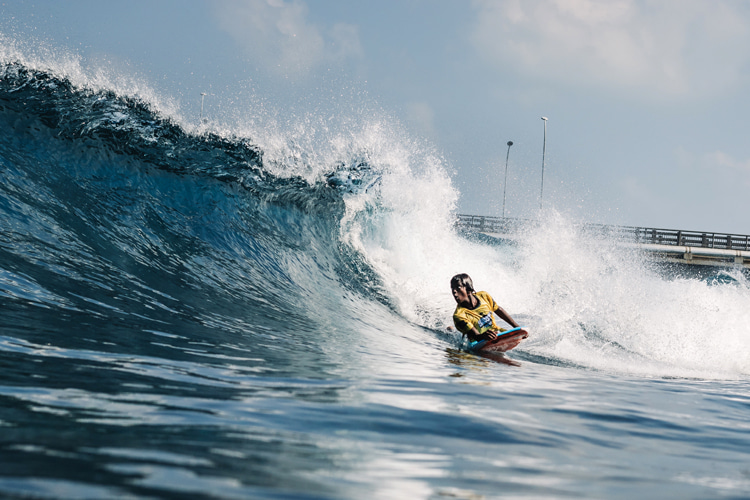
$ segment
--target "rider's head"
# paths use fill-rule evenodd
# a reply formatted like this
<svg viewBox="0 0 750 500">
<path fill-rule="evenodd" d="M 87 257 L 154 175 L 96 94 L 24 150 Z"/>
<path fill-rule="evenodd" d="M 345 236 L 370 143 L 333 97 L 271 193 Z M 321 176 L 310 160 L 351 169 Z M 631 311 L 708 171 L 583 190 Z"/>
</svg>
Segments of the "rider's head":
<svg viewBox="0 0 750 500">
<path fill-rule="evenodd" d="M 463 287 L 466 291 L 471 293 L 475 292 L 472 280 L 468 274 L 462 273 L 456 275 L 451 278 L 451 289 L 454 289 L 458 287 Z"/>
</svg>

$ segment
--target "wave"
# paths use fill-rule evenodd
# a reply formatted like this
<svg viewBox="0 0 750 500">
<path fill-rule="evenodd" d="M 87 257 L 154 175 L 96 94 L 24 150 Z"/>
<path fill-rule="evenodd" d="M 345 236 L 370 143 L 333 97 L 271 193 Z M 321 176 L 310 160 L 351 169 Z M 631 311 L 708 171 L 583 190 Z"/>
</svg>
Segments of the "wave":
<svg viewBox="0 0 750 500">
<path fill-rule="evenodd" d="M 305 303 L 310 290 L 326 279 L 344 288 L 350 283 L 338 277 L 349 267 L 362 267 L 362 263 L 340 258 L 338 223 L 345 209 L 341 194 L 323 180 L 312 184 L 297 176 L 282 178 L 267 172 L 261 150 L 247 138 L 226 138 L 213 133 L 191 134 L 138 99 L 112 92 L 76 88 L 67 80 L 11 62 L 0 69 L 0 118 L 5 132 L 0 142 L 2 169 L 2 212 L 3 294 L 42 306 L 92 312 L 92 305 L 125 315 L 147 315 L 141 303 L 167 311 L 174 310 L 176 301 L 185 310 L 205 310 L 201 301 L 219 302 L 214 307 L 236 307 L 238 300 L 254 313 L 238 316 L 254 330 L 255 317 L 265 314 L 271 322 L 282 319 L 309 328 L 312 318 L 297 318 L 288 303 Z M 361 280 L 353 288 L 370 286 Z"/>
<path fill-rule="evenodd" d="M 533 333 L 515 353 L 529 362 L 659 376 L 741 376 L 750 373 L 747 333 L 750 290 L 745 274 L 724 270 L 712 277 L 665 276 L 640 255 L 578 233 L 571 222 L 554 213 L 507 244 L 467 237 L 454 231 L 453 220 L 458 197 L 445 162 L 432 148 L 412 139 L 388 118 L 372 118 L 351 129 L 327 131 L 322 146 L 304 138 L 322 127 L 300 124 L 293 132 L 253 130 L 241 134 L 202 124 L 192 127 L 142 97 L 101 86 L 91 86 L 15 59 L 0 65 L 0 261 L 0 298 L 8 335 L 36 345 L 54 344 L 71 352 L 86 352 L 87 343 L 96 342 L 98 350 L 139 353 L 160 344 L 165 357 L 193 356 L 202 342 L 220 345 L 257 370 L 314 377 L 362 369 L 360 352 L 383 353 L 376 361 L 391 360 L 394 371 L 407 351 L 412 364 L 426 363 L 444 348 L 458 349 L 461 339 L 445 331 L 454 305 L 446 284 L 454 273 L 467 272 Z"/>
</svg>

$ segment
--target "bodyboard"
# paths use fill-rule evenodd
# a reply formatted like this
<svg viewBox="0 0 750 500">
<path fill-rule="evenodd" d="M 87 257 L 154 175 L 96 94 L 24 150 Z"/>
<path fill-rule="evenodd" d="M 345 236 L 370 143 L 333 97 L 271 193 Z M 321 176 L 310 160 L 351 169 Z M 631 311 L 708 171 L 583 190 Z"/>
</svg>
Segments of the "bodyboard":
<svg viewBox="0 0 750 500">
<path fill-rule="evenodd" d="M 469 341 L 469 350 L 473 352 L 505 352 L 510 350 L 519 345 L 521 341 L 528 337 L 528 333 L 524 327 L 518 327 L 502 332 L 498 332 L 497 337 L 494 341 Z"/>
</svg>

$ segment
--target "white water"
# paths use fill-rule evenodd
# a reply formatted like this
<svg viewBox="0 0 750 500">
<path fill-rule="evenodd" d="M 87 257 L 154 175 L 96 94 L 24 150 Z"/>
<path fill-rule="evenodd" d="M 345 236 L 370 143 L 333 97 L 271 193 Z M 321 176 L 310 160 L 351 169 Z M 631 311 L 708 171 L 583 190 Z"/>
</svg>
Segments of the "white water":
<svg viewBox="0 0 750 500">
<path fill-rule="evenodd" d="M 430 167 L 414 172 L 407 166 L 385 176 L 377 210 L 367 218 L 376 228 L 354 234 L 352 240 L 382 277 L 386 289 L 396 298 L 403 315 L 413 322 L 438 329 L 450 324 L 454 305 L 448 285 L 451 276 L 462 271 L 472 276 L 477 289 L 486 290 L 533 334 L 518 350 L 556 362 L 611 372 L 665 377 L 732 378 L 750 375 L 750 282 L 739 269 L 716 270 L 721 279 L 704 279 L 688 276 L 670 276 L 654 267 L 646 255 L 618 246 L 616 241 L 596 240 L 581 233 L 573 222 L 550 210 L 540 225 L 519 235 L 516 246 L 494 246 L 468 242 L 451 229 L 452 211 L 458 196 L 437 159 Z"/>
<path fill-rule="evenodd" d="M 397 304 L 400 313 L 411 322 L 439 330 L 449 324 L 454 305 L 448 289 L 449 278 L 460 271 L 472 275 L 477 288 L 489 291 L 501 305 L 530 329 L 532 335 L 518 351 L 557 362 L 616 373 L 705 378 L 730 378 L 750 375 L 750 282 L 740 271 L 728 271 L 727 279 L 712 282 L 691 277 L 667 277 L 652 268 L 644 256 L 618 247 L 615 242 L 595 241 L 580 234 L 573 223 L 551 210 L 540 226 L 521 235 L 516 246 L 493 246 L 469 242 L 455 233 L 452 223 L 460 194 L 450 181 L 450 167 L 435 149 L 410 137 L 395 119 L 366 105 L 345 115 L 308 114 L 296 119 L 281 119 L 276 111 L 262 106 L 245 110 L 241 123 L 232 125 L 212 122 L 208 128 L 222 135 L 246 137 L 263 150 L 265 166 L 277 176 L 300 176 L 314 184 L 337 165 L 364 160 L 383 176 L 376 190 L 347 197 L 347 214 L 342 223 L 343 239 L 361 253 L 378 273 L 384 288 Z M 78 56 L 41 46 L 20 49 L 10 39 L 0 39 L 0 62 L 20 61 L 29 68 L 51 71 L 81 88 L 104 89 L 144 100 L 163 115 L 190 128 L 171 99 L 163 97 L 137 77 L 106 70 L 103 65 L 86 66 Z M 208 129 L 202 125 L 194 128 L 197 133 Z"/>
</svg>

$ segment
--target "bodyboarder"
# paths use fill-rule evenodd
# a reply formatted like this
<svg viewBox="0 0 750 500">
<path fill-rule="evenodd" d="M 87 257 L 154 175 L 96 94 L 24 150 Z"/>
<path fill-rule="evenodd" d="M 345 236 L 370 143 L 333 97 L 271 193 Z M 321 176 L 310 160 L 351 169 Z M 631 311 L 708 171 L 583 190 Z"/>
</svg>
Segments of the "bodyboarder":
<svg viewBox="0 0 750 500">
<path fill-rule="evenodd" d="M 467 335 L 470 341 L 494 341 L 497 337 L 497 333 L 505 331 L 497 325 L 493 316 L 493 312 L 504 321 L 515 327 L 519 327 L 518 323 L 500 306 L 496 303 L 490 294 L 484 291 L 475 292 L 473 282 L 469 275 L 461 273 L 453 276 L 450 283 L 452 294 L 457 304 L 453 317 L 454 326 L 463 334 Z"/>
</svg>

